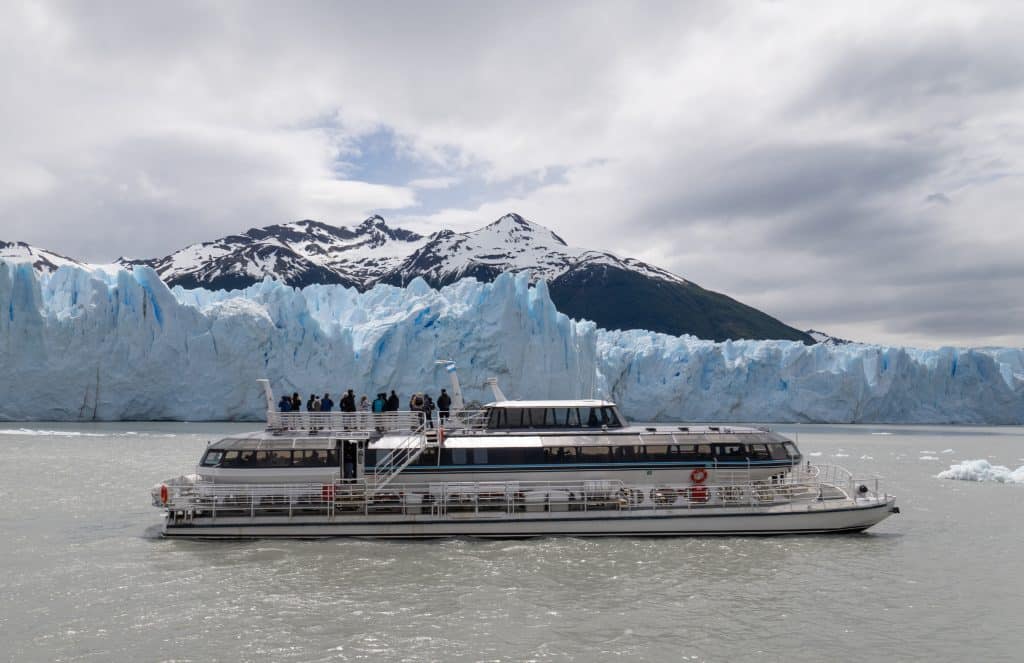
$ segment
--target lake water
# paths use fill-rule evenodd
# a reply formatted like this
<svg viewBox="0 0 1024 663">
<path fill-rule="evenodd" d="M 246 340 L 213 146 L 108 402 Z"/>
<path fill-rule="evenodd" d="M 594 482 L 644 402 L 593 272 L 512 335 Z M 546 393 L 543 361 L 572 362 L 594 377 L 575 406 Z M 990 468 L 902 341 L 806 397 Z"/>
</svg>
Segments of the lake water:
<svg viewBox="0 0 1024 663">
<path fill-rule="evenodd" d="M 460 540 L 407 543 L 336 540 L 313 542 L 194 542 L 161 540 L 159 511 L 148 504 L 150 485 L 191 469 L 207 440 L 252 426 L 134 423 L 93 425 L 0 424 L 0 653 L 9 661 L 299 660 L 304 661 L 622 661 L 772 661 L 1023 660 L 1024 646 L 1021 601 L 1024 591 L 1024 485 L 938 480 L 934 475 L 958 460 L 984 459 L 1014 468 L 1024 464 L 1024 428 L 781 426 L 813 459 L 882 474 L 903 511 L 865 534 L 768 538 Z"/>
</svg>

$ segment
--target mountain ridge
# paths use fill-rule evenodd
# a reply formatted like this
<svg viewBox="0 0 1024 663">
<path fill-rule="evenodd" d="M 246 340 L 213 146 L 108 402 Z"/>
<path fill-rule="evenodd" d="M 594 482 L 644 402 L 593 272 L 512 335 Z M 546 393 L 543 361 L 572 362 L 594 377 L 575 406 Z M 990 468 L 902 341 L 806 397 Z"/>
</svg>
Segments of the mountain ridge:
<svg viewBox="0 0 1024 663">
<path fill-rule="evenodd" d="M 606 329 L 643 329 L 675 335 L 687 334 L 719 341 L 730 339 L 781 339 L 815 343 L 815 339 L 767 314 L 720 293 L 707 290 L 671 272 L 645 262 L 607 252 L 571 246 L 555 232 L 512 212 L 476 230 L 460 233 L 444 229 L 426 236 L 401 228 L 391 228 L 379 214 L 369 217 L 355 227 L 335 226 L 311 219 L 267 226 L 184 247 L 164 257 L 138 260 L 121 258 L 116 262 L 125 267 L 140 265 L 151 266 L 168 286 L 222 290 L 238 290 L 270 277 L 296 287 L 318 284 L 340 284 L 363 292 L 378 284 L 406 286 L 417 277 L 436 289 L 468 277 L 490 283 L 501 273 L 529 271 L 531 281 L 545 280 L 557 309 L 573 318 L 591 320 Z M 52 271 L 64 263 L 83 264 L 58 254 L 18 244 L 37 258 L 36 268 Z"/>
</svg>

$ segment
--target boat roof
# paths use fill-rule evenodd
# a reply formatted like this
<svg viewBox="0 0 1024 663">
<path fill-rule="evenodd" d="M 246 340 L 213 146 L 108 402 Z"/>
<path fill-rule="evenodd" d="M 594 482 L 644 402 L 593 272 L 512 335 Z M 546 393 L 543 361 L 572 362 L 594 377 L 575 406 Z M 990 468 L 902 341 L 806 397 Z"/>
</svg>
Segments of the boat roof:
<svg viewBox="0 0 1024 663">
<path fill-rule="evenodd" d="M 282 437 L 267 437 L 261 434 L 250 434 L 221 439 L 210 444 L 208 448 L 214 450 L 285 450 L 292 449 L 313 450 L 333 450 L 336 446 L 336 440 L 332 438 L 327 438 L 303 436 L 294 438 Z"/>
<path fill-rule="evenodd" d="M 529 408 L 579 407 L 615 407 L 615 403 L 610 401 L 590 399 L 578 399 L 576 400 L 510 400 L 489 402 L 484 406 L 487 408 L 504 408 L 509 409 L 520 408 L 524 409 Z"/>
</svg>

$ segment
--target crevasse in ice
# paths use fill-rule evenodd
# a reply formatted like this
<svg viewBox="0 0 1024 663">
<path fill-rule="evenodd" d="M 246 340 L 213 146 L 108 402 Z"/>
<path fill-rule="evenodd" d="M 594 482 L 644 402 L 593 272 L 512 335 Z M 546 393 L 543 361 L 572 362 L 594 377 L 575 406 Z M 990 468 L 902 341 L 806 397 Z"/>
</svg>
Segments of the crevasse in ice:
<svg viewBox="0 0 1024 663">
<path fill-rule="evenodd" d="M 170 290 L 149 267 L 110 273 L 63 266 L 51 275 L 37 275 L 28 264 L 0 264 L 0 363 L 4 370 L 0 399 L 0 418 L 12 420 L 262 419 L 263 400 L 256 379 L 269 376 L 276 392 L 337 393 L 351 387 L 359 394 L 396 389 L 405 401 L 414 390 L 435 393 L 448 382 L 436 359 L 455 359 L 467 398 L 488 401 L 484 380 L 494 375 L 511 398 L 606 397 L 617 401 L 632 420 L 1019 423 L 1024 422 L 1024 350 L 1011 348 L 945 348 L 929 350 L 869 345 L 811 346 L 785 341 L 710 341 L 638 331 L 607 331 L 557 313 L 543 282 L 531 288 L 526 274 L 506 274 L 487 284 L 465 279 L 437 292 L 418 279 L 405 288 L 378 286 L 365 293 L 334 285 L 296 289 L 268 280 L 240 291 Z"/>
</svg>

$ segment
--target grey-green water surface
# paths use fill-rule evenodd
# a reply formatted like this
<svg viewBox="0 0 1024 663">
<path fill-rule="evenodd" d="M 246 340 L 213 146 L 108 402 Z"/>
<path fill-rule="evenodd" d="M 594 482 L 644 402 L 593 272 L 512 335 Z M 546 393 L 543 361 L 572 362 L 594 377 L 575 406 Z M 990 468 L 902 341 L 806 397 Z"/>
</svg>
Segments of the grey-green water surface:
<svg viewBox="0 0 1024 663">
<path fill-rule="evenodd" d="M 616 660 L 699 661 L 1024 660 L 1022 485 L 945 481 L 933 477 L 956 460 L 985 458 L 1014 468 L 1024 464 L 1024 428 L 779 426 L 780 432 L 798 433 L 801 449 L 815 459 L 884 475 L 903 512 L 863 535 L 766 538 L 461 540 L 407 543 L 337 540 L 313 542 L 190 542 L 159 539 L 159 512 L 149 505 L 149 486 L 190 469 L 208 440 L 250 425 L 137 424 L 0 426 L 0 655 L 10 661 L 294 660 L 299 661 L 611 661 Z"/>
</svg>

